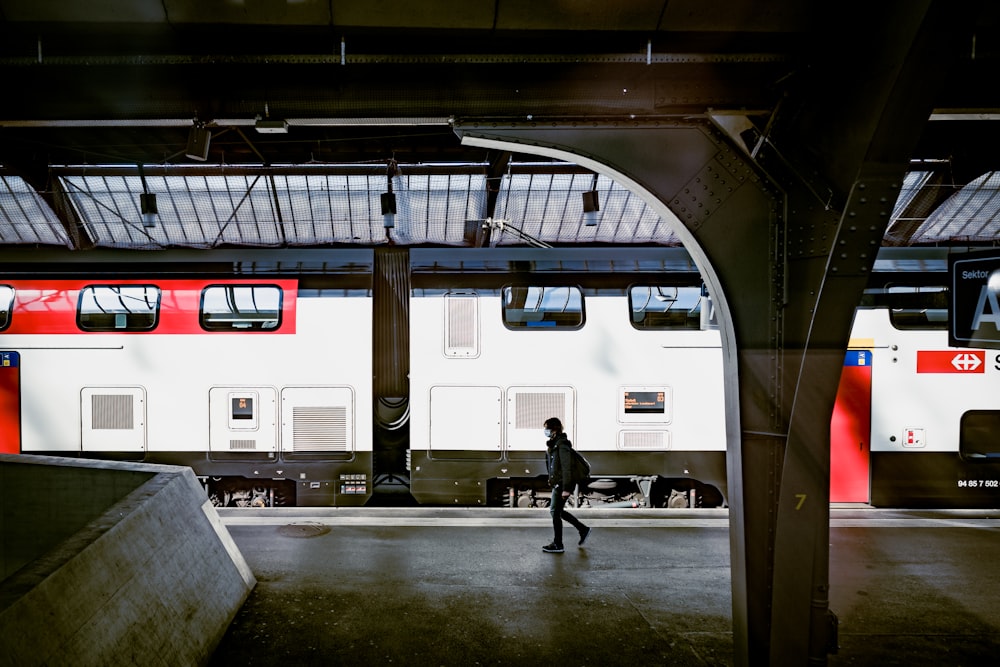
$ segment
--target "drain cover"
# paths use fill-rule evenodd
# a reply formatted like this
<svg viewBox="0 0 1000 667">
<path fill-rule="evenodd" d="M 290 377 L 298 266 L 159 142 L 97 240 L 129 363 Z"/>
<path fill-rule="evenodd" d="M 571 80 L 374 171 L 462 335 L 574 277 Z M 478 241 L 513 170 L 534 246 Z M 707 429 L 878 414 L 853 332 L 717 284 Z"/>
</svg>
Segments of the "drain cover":
<svg viewBox="0 0 1000 667">
<path fill-rule="evenodd" d="M 278 528 L 278 533 L 283 536 L 297 538 L 310 538 L 320 536 L 330 532 L 330 527 L 321 524 L 311 523 L 302 523 L 300 524 L 290 524 L 282 526 Z"/>
</svg>

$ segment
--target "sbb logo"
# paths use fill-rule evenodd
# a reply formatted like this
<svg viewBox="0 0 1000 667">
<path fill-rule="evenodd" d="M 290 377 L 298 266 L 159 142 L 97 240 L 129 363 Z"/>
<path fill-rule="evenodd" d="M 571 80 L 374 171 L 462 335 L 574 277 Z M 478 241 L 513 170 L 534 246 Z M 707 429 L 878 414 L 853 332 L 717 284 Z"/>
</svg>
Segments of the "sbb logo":
<svg viewBox="0 0 1000 667">
<path fill-rule="evenodd" d="M 917 351 L 917 373 L 985 373 L 985 353 L 981 351 L 958 352 L 951 350 L 946 351 Z"/>
</svg>

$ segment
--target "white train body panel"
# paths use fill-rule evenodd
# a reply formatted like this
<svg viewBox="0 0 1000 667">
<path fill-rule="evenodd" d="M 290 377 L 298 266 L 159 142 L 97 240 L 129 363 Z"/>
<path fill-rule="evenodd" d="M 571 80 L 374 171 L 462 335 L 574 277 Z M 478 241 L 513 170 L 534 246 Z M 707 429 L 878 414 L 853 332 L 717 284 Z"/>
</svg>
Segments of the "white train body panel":
<svg viewBox="0 0 1000 667">
<path fill-rule="evenodd" d="M 306 298 L 298 300 L 296 333 L 279 335 L 242 334 L 105 334 L 3 335 L 2 348 L 20 350 L 21 394 L 26 418 L 22 420 L 22 451 L 68 452 L 95 451 L 204 452 L 210 450 L 210 395 L 221 388 L 229 392 L 255 392 L 260 400 L 263 417 L 253 433 L 267 436 L 255 450 L 275 452 L 281 445 L 275 425 L 280 417 L 279 397 L 295 387 L 312 386 L 339 388 L 338 403 L 348 397 L 352 406 L 349 450 L 371 451 L 371 313 L 371 299 L 353 298 Z M 90 394 L 120 394 L 134 391 L 142 404 L 134 427 L 142 430 L 143 437 L 124 444 L 115 428 L 100 436 L 83 427 L 91 420 L 84 407 Z"/>
<path fill-rule="evenodd" d="M 641 331 L 631 327 L 626 296 L 586 296 L 586 325 L 576 330 L 512 330 L 503 326 L 501 296 L 487 293 L 476 297 L 478 352 L 473 356 L 447 356 L 445 296 L 416 296 L 411 303 L 411 448 L 435 451 L 460 449 L 499 452 L 506 450 L 545 450 L 542 421 L 552 415 L 539 413 L 531 423 L 518 422 L 514 399 L 520 391 L 565 395 L 565 427 L 576 448 L 584 452 L 626 450 L 648 434 L 659 444 L 642 449 L 725 451 L 722 357 L 718 331 Z M 625 414 L 622 408 L 624 390 L 665 392 L 665 414 L 643 415 Z"/>
<path fill-rule="evenodd" d="M 947 330 L 901 330 L 893 328 L 886 309 L 857 311 L 852 335 L 856 339 L 873 339 L 872 408 L 871 452 L 957 452 L 961 416 L 968 410 L 1000 410 L 1000 360 L 996 351 L 948 347 Z M 933 366 L 927 366 L 928 353 L 935 360 Z"/>
</svg>

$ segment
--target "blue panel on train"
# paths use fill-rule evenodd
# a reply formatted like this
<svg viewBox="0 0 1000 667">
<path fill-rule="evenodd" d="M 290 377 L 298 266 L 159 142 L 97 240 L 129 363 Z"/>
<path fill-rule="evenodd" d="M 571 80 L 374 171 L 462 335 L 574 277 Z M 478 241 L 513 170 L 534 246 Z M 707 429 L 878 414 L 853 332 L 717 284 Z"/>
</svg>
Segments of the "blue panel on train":
<svg viewBox="0 0 1000 667">
<path fill-rule="evenodd" d="M 870 366 L 872 362 L 872 355 L 871 351 L 865 350 L 848 350 L 845 356 L 844 366 Z"/>
<path fill-rule="evenodd" d="M 0 352 L 0 367 L 19 367 L 19 352 L 8 352 Z"/>
</svg>

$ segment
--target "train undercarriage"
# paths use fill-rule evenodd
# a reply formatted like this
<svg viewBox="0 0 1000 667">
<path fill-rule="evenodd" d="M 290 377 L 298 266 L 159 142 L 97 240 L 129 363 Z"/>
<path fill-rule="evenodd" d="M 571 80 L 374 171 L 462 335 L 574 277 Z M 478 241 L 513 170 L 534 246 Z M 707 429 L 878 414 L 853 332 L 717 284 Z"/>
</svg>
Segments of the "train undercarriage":
<svg viewBox="0 0 1000 667">
<path fill-rule="evenodd" d="M 213 507 L 224 507 L 264 508 L 296 505 L 295 482 L 288 480 L 272 480 L 250 479 L 239 477 L 199 477 Z"/>
<path fill-rule="evenodd" d="M 714 487 L 688 478 L 666 478 L 658 476 L 598 477 L 577 489 L 568 503 L 570 507 L 614 508 L 707 508 L 724 506 L 722 494 Z M 293 506 L 298 505 L 295 482 L 283 479 L 250 479 L 239 477 L 206 477 L 199 477 L 214 507 L 261 508 Z M 495 507 L 524 508 L 546 508 L 550 505 L 551 489 L 545 478 L 495 478 L 487 482 L 487 505 Z M 396 501 L 388 504 L 413 505 L 411 497 L 395 493 Z M 377 504 L 386 504 L 385 497 L 380 497 Z M 408 480 L 395 478 L 398 486 L 400 481 L 405 485 Z"/>
<path fill-rule="evenodd" d="M 714 487 L 687 478 L 666 478 L 658 476 L 597 477 L 585 485 L 581 485 L 570 499 L 568 505 L 576 507 L 611 508 L 686 508 L 719 507 L 724 505 L 722 494 Z M 544 508 L 550 506 L 552 489 L 544 478 L 526 479 L 493 479 L 488 482 L 489 505 L 516 508 Z"/>
</svg>

